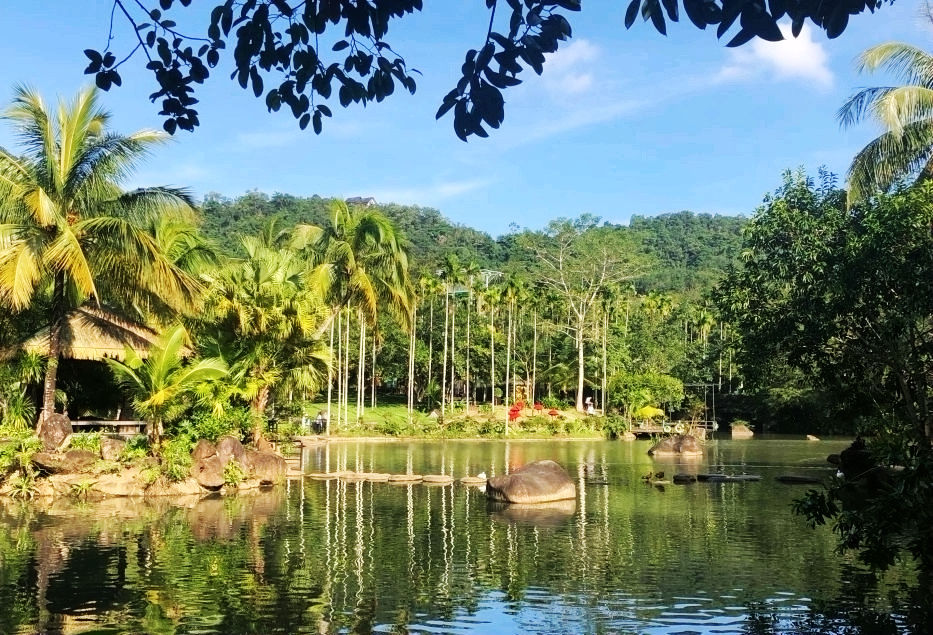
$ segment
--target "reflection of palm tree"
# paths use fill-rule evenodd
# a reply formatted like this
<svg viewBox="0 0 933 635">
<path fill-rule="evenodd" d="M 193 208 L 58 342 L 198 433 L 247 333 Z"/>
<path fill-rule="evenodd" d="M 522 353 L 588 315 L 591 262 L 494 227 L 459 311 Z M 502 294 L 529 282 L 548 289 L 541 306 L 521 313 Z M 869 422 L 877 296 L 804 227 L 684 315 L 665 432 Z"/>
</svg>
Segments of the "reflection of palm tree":
<svg viewBox="0 0 933 635">
<path fill-rule="evenodd" d="M 845 128 L 870 118 L 881 124 L 886 131 L 871 142 L 856 155 L 849 169 L 849 195 L 852 202 L 871 196 L 874 192 L 887 189 L 898 179 L 918 174 L 923 178 L 933 177 L 933 56 L 916 47 L 898 42 L 888 42 L 869 48 L 860 55 L 858 63 L 859 72 L 887 71 L 898 77 L 905 85 L 865 88 L 855 94 L 843 105 L 838 114 L 841 123 Z"/>
<path fill-rule="evenodd" d="M 195 279 L 163 254 L 150 231 L 154 217 L 183 215 L 191 209 L 191 200 L 185 191 L 167 188 L 146 188 L 124 193 L 118 186 L 150 149 L 167 138 L 163 133 L 145 130 L 124 137 L 105 130 L 110 116 L 99 108 L 95 89 L 81 90 L 72 103 L 61 103 L 56 112 L 51 111 L 36 92 L 20 87 L 4 117 L 13 123 L 23 143 L 24 155 L 18 156 L 0 147 L 0 300 L 17 311 L 30 306 L 47 288 L 50 293 L 50 331 L 43 399 L 42 421 L 53 413 L 63 324 L 69 311 L 87 301 L 115 301 L 120 298 L 103 297 L 100 281 L 110 281 L 105 290 L 131 300 L 134 294 L 147 294 L 175 310 L 192 307 L 202 289 Z"/>
</svg>

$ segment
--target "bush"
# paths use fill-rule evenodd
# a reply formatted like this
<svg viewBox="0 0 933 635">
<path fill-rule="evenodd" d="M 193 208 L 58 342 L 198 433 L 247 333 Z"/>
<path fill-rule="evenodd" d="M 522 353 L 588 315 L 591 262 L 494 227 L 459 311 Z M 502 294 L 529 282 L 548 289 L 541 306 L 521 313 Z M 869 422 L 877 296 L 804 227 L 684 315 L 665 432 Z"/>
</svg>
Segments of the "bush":
<svg viewBox="0 0 933 635">
<path fill-rule="evenodd" d="M 206 410 L 197 411 L 180 423 L 177 428 L 176 436 L 186 436 L 193 441 L 203 438 L 213 442 L 224 436 L 230 435 L 240 438 L 251 429 L 251 414 L 248 408 L 228 408 L 223 413 L 218 415 Z"/>
<path fill-rule="evenodd" d="M 625 418 L 617 415 L 609 415 L 605 420 L 604 429 L 608 438 L 613 439 L 620 437 L 621 435 L 629 430 L 629 425 Z"/>
<path fill-rule="evenodd" d="M 120 462 L 126 464 L 132 463 L 144 458 L 148 455 L 148 438 L 144 435 L 135 435 L 128 440 L 121 452 L 119 459 Z"/>
<path fill-rule="evenodd" d="M 30 477 L 35 473 L 32 464 L 32 458 L 35 453 L 41 450 L 42 445 L 38 438 L 33 435 L 27 436 L 21 432 L 20 436 L 14 438 L 0 446 L 0 480 L 13 471 L 19 471 L 21 475 Z"/>
<path fill-rule="evenodd" d="M 230 460 L 224 467 L 223 475 L 225 485 L 233 487 L 238 485 L 246 479 L 246 473 L 240 464 L 234 460 Z"/>
<path fill-rule="evenodd" d="M 72 434 L 70 445 L 70 449 L 81 449 L 90 451 L 96 454 L 100 454 L 101 444 L 101 436 L 100 432 L 92 432 L 88 433 L 76 433 Z"/>
<path fill-rule="evenodd" d="M 160 470 L 169 481 L 181 481 L 189 477 L 192 462 L 191 457 L 192 442 L 186 437 L 177 437 L 162 444 L 162 450 Z"/>
<path fill-rule="evenodd" d="M 547 396 L 541 399 L 541 403 L 544 408 L 549 409 L 565 410 L 570 408 L 571 404 L 569 400 L 562 399 L 556 396 Z"/>
</svg>

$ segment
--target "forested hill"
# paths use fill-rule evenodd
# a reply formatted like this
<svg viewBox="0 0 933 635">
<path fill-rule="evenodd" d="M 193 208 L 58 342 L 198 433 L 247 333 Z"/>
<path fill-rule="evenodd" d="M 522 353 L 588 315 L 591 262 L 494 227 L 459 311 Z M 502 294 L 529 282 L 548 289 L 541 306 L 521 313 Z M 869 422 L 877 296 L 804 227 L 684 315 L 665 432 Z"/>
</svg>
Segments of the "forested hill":
<svg viewBox="0 0 933 635">
<path fill-rule="evenodd" d="M 635 234 L 645 253 L 654 263 L 649 272 L 638 284 L 640 290 L 668 291 L 699 295 L 712 288 L 728 264 L 738 256 L 745 218 L 683 211 L 651 217 L 633 216 L 627 230 Z M 485 232 L 451 222 L 434 208 L 388 204 L 376 207 L 395 222 L 410 242 L 416 268 L 431 271 L 440 267 L 447 253 L 456 253 L 461 262 L 476 261 L 481 267 L 506 268 L 512 251 L 513 237 L 507 235 L 495 240 Z M 250 192 L 233 200 L 212 194 L 207 196 L 202 206 L 204 231 L 225 254 L 237 253 L 239 235 L 254 234 L 270 219 L 275 219 L 278 228 L 287 229 L 298 223 L 324 224 L 328 222 L 328 199 L 317 196 L 304 198 L 283 194 L 268 195 L 257 192 Z"/>
<path fill-rule="evenodd" d="M 633 216 L 628 227 L 638 235 L 645 250 L 658 264 L 639 284 L 646 289 L 661 291 L 676 291 L 700 293 L 714 285 L 727 266 L 738 257 L 742 242 L 742 229 L 747 221 L 746 217 L 702 214 L 683 211 L 654 217 Z"/>
</svg>

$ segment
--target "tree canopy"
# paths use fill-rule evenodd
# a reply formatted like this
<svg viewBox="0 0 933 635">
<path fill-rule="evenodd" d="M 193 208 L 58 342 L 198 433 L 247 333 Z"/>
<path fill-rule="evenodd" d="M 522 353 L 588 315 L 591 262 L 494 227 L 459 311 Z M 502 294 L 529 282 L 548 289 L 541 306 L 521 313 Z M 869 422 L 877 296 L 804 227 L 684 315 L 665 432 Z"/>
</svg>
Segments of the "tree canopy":
<svg viewBox="0 0 933 635">
<path fill-rule="evenodd" d="M 318 0 L 307 2 L 288 0 L 227 0 L 212 7 L 207 24 L 198 24 L 187 0 L 113 0 L 107 49 L 84 51 L 89 60 L 85 73 L 94 75 L 97 85 L 105 91 L 122 83 L 120 67 L 141 52 L 158 86 L 150 100 L 160 103 L 165 131 L 192 130 L 200 123 L 195 89 L 206 81 L 229 49 L 233 64 L 230 77 L 264 101 L 270 111 L 289 111 L 303 130 L 310 124 L 316 133 L 322 132 L 324 118 L 332 117 L 332 99 L 342 107 L 383 101 L 399 88 L 414 94 L 417 74 L 387 40 L 393 22 L 423 10 L 423 0 Z M 442 98 L 437 118 L 452 112 L 454 133 L 465 142 L 471 136 L 484 137 L 502 125 L 505 116 L 503 91 L 522 82 L 521 73 L 527 69 L 542 75 L 547 56 L 573 35 L 569 15 L 582 9 L 582 0 L 484 0 L 490 17 L 480 44 L 466 51 L 458 83 Z M 784 38 L 777 21 L 787 17 L 795 38 L 808 21 L 832 38 L 843 33 L 851 16 L 876 9 L 894 0 L 773 0 L 769 2 L 742 0 L 630 0 L 625 11 L 625 26 L 630 29 L 639 16 L 665 35 L 668 21 L 679 22 L 682 8 L 690 22 L 700 29 L 715 27 L 718 39 L 730 35 L 726 46 L 738 46 L 757 38 L 775 42 Z M 115 18 L 133 31 L 138 42 L 130 51 L 111 51 Z"/>
</svg>

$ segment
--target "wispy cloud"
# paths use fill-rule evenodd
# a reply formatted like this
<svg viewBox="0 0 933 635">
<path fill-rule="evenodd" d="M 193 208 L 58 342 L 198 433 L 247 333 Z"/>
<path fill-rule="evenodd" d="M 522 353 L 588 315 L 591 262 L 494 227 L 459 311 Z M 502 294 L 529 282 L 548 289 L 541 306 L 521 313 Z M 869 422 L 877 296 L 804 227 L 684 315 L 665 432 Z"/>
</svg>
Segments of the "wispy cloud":
<svg viewBox="0 0 933 635">
<path fill-rule="evenodd" d="M 424 185 L 415 185 L 403 187 L 390 187 L 382 188 L 378 187 L 370 189 L 363 188 L 358 192 L 347 193 L 347 196 L 373 196 L 379 203 L 422 204 L 434 204 L 488 187 L 493 181 L 489 179 L 476 179 L 474 180 L 459 180 L 442 181 Z"/>
<path fill-rule="evenodd" d="M 807 82 L 824 89 L 832 87 L 835 78 L 828 65 L 828 55 L 822 44 L 813 39 L 813 31 L 809 26 L 805 26 L 798 37 L 793 37 L 790 24 L 781 24 L 781 30 L 786 39 L 778 42 L 768 42 L 757 38 L 747 45 L 729 51 L 729 59 L 713 78 L 714 83 L 723 83 L 746 80 L 758 77 L 770 76 L 783 80 L 795 80 Z"/>
</svg>

